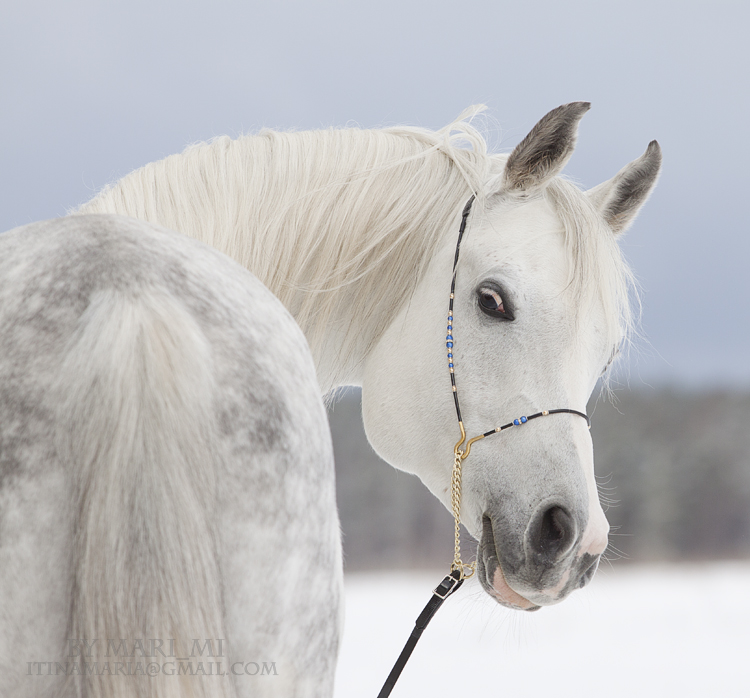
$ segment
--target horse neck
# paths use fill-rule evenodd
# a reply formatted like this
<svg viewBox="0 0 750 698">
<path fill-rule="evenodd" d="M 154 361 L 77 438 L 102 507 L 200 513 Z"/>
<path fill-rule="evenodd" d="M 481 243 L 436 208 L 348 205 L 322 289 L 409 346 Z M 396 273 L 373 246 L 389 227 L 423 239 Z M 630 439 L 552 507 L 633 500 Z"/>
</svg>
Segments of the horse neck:
<svg viewBox="0 0 750 698">
<path fill-rule="evenodd" d="M 151 221 L 191 236 L 226 253 L 251 271 L 276 295 L 296 319 L 310 344 L 323 393 L 341 385 L 356 385 L 366 355 L 414 289 L 438 242 L 452 229 L 470 189 L 465 172 L 472 167 L 471 156 L 457 168 L 455 154 L 448 156 L 418 140 L 379 131 L 351 130 L 289 134 L 270 132 L 233 141 L 225 136 L 135 171 L 85 205 L 76 213 L 117 213 Z"/>
</svg>

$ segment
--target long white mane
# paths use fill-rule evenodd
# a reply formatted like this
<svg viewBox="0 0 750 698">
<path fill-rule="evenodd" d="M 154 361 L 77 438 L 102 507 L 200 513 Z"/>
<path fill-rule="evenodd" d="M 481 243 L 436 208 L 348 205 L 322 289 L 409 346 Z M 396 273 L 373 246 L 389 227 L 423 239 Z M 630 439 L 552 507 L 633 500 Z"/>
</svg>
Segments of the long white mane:
<svg viewBox="0 0 750 698">
<path fill-rule="evenodd" d="M 319 367 L 319 380 L 324 393 L 336 385 L 339 370 L 347 371 L 362 342 L 371 341 L 383 331 L 415 288 L 439 241 L 457 226 L 462 205 L 475 192 L 478 206 L 483 206 L 488 184 L 502 172 L 507 155 L 489 155 L 485 139 L 469 119 L 484 108 L 473 107 L 440 131 L 406 127 L 377 130 L 349 129 L 285 133 L 267 130 L 233 140 L 225 136 L 189 147 L 184 152 L 136 170 L 79 208 L 76 213 L 118 213 L 157 223 L 200 240 L 224 252 L 253 272 L 286 305 L 305 333 Z M 544 191 L 556 207 L 573 261 L 571 287 L 582 299 L 601 297 L 611 319 L 610 335 L 615 342 L 631 324 L 628 297 L 631 276 L 611 233 L 579 188 L 558 177 Z M 321 370 L 320 359 L 332 334 L 339 338 L 340 354 Z"/>
</svg>

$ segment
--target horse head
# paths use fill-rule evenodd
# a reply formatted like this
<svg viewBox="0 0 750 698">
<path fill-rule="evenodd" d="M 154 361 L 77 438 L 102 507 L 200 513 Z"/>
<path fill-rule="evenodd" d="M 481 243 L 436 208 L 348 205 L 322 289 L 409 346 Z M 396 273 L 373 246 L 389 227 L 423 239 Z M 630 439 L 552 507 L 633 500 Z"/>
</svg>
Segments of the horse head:
<svg viewBox="0 0 750 698">
<path fill-rule="evenodd" d="M 654 140 L 642 156 L 622 169 L 614 178 L 585 193 L 558 176 L 574 149 L 578 123 L 590 104 L 579 102 L 558 107 L 543 118 L 509 156 L 495 159 L 496 167 L 471 209 L 457 267 L 449 353 L 466 430 L 471 438 L 522 416 L 563 407 L 585 413 L 588 399 L 625 338 L 630 322 L 628 299 L 630 274 L 619 252 L 616 238 L 628 227 L 653 188 L 660 170 L 661 150 Z M 558 602 L 590 580 L 607 545 L 609 527 L 598 498 L 594 472 L 593 447 L 586 421 L 572 414 L 560 412 L 493 435 L 475 443 L 463 467 L 462 522 L 479 542 L 476 571 L 483 588 L 502 605 L 529 610 Z M 397 467 L 416 474 L 449 509 L 454 445 L 460 436 L 445 353 L 445 328 L 456 243 L 455 235 L 443 241 L 413 293 L 368 354 L 363 373 L 363 411 L 368 438 L 380 456 Z"/>
</svg>

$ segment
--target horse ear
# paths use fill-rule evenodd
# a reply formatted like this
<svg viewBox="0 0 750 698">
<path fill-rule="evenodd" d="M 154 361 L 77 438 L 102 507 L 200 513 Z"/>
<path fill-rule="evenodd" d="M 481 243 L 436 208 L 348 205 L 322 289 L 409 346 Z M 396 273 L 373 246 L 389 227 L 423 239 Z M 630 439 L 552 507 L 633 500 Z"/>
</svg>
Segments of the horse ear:
<svg viewBox="0 0 750 698">
<path fill-rule="evenodd" d="M 578 122 L 590 108 L 590 102 L 573 102 L 556 108 L 544 116 L 512 152 L 507 161 L 503 177 L 502 190 L 520 192 L 542 187 L 551 178 L 559 173 L 572 155 L 575 146 Z"/>
<path fill-rule="evenodd" d="M 592 203 L 602 214 L 616 234 L 624 232 L 633 221 L 639 210 L 648 198 L 657 180 L 661 168 L 662 154 L 659 144 L 655 140 L 650 142 L 644 154 L 624 167 L 611 179 L 586 192 Z"/>
</svg>

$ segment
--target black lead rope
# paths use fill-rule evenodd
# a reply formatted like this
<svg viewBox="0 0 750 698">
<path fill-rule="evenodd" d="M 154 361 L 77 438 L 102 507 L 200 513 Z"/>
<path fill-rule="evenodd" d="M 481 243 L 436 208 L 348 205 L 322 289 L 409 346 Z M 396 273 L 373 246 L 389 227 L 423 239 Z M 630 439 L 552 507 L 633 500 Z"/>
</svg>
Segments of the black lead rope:
<svg viewBox="0 0 750 698">
<path fill-rule="evenodd" d="M 377 698 L 387 698 L 390 694 L 423 632 L 434 615 L 447 598 L 460 588 L 463 583 L 460 571 L 455 570 L 446 576 L 434 591 L 433 595 L 415 622 L 415 626 L 403 649 L 379 693 Z"/>
<path fill-rule="evenodd" d="M 462 420 L 455 377 L 454 366 L 453 310 L 457 267 L 460 249 L 467 222 L 475 196 L 472 195 L 463 209 L 453 266 L 446 340 L 448 366 L 458 422 L 461 433 L 461 439 L 454 448 L 454 465 L 451 482 L 452 505 L 455 524 L 455 555 L 450 572 L 435 589 L 431 598 L 415 622 L 415 626 L 403 649 L 379 693 L 377 698 L 388 698 L 423 632 L 434 615 L 447 598 L 460 588 L 464 580 L 474 574 L 475 563 L 467 564 L 461 562 L 459 532 L 460 520 L 461 464 L 469 455 L 472 444 L 491 435 L 514 427 L 518 427 L 540 417 L 565 413 L 575 415 L 585 419 L 590 429 L 590 420 L 586 414 L 573 409 L 563 408 L 551 410 L 544 410 L 528 416 L 521 416 L 502 426 L 497 427 L 468 440 Z"/>
</svg>

